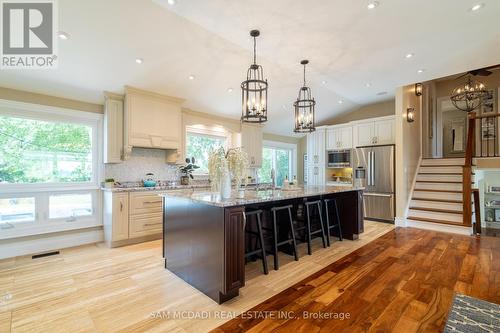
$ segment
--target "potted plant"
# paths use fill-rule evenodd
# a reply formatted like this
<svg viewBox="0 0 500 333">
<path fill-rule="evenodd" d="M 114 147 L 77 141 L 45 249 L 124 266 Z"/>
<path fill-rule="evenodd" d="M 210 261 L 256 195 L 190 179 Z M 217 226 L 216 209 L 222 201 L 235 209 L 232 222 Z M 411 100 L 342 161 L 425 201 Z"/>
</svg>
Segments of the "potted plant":
<svg viewBox="0 0 500 333">
<path fill-rule="evenodd" d="M 179 168 L 182 174 L 181 179 L 181 185 L 189 185 L 189 178 L 194 179 L 193 174 L 192 176 L 193 171 L 199 168 L 199 166 L 195 165 L 195 159 L 196 158 L 192 157 L 190 158 L 186 158 L 185 161 L 187 164 Z"/>
<path fill-rule="evenodd" d="M 109 179 L 105 179 L 104 183 L 104 187 L 106 188 L 110 188 L 114 187 L 115 181 L 113 178 L 107 178 Z"/>
</svg>

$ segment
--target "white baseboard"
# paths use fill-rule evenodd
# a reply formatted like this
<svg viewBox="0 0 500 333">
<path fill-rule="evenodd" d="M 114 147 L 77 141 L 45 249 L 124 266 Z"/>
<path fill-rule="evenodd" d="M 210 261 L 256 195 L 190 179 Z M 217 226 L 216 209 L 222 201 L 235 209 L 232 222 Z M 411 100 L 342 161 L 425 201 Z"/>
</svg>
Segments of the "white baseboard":
<svg viewBox="0 0 500 333">
<path fill-rule="evenodd" d="M 10 258 L 13 257 L 40 253 L 87 244 L 101 242 L 104 240 L 102 227 L 95 227 L 93 228 L 83 229 L 36 236 L 31 236 L 12 239 L 2 240 L 0 242 L 0 259 Z"/>
<path fill-rule="evenodd" d="M 450 225 L 445 224 L 435 223 L 420 221 L 411 220 L 398 217 L 396 217 L 395 222 L 396 227 L 410 227 L 428 230 L 466 235 L 469 236 L 473 234 L 473 227 L 466 227 Z"/>
</svg>

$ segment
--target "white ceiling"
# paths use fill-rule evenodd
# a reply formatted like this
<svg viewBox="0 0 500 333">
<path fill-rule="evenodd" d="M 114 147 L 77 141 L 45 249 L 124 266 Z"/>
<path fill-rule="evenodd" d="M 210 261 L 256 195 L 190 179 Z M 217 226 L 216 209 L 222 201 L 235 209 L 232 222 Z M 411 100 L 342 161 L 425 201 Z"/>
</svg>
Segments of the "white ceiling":
<svg viewBox="0 0 500 333">
<path fill-rule="evenodd" d="M 0 86 L 101 103 L 103 90 L 122 92 L 125 84 L 187 99 L 185 106 L 198 110 L 236 118 L 240 116 L 241 99 L 239 86 L 251 61 L 252 43 L 248 33 L 253 27 L 262 30 L 257 45 L 258 59 L 269 81 L 269 121 L 266 125 L 266 132 L 288 135 L 292 133 L 292 104 L 301 83 L 302 71 L 299 60 L 309 58 L 308 80 L 317 101 L 317 118 L 320 122 L 368 103 L 379 101 L 392 97 L 395 88 L 405 84 L 433 79 L 472 69 L 500 63 L 500 32 L 498 21 L 500 14 L 500 0 L 483 0 L 485 7 L 475 13 L 468 10 L 477 0 L 423 0 L 419 1 L 379 0 L 380 6 L 373 10 L 367 9 L 365 0 L 322 0 L 308 1 L 286 0 L 177 0 L 173 7 L 165 0 L 59 0 L 59 29 L 71 35 L 69 40 L 59 42 L 59 68 L 55 70 L 1 70 Z M 137 56 L 145 60 L 141 65 L 134 63 Z M 414 57 L 406 59 L 405 54 L 414 52 Z M 190 74 L 195 75 L 196 80 L 187 80 Z M 421 75 L 416 72 L 419 68 L 426 69 Z M 388 95 L 377 96 L 384 90 Z"/>
</svg>

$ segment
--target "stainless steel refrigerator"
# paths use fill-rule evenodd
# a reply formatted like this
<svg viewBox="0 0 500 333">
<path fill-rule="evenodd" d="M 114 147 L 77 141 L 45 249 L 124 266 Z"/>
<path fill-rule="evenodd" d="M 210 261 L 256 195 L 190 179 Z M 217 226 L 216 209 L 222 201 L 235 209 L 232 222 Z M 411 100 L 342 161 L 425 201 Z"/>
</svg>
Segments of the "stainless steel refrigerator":
<svg viewBox="0 0 500 333">
<path fill-rule="evenodd" d="M 364 211 L 366 219 L 381 221 L 394 222 L 395 214 L 395 145 L 384 145 L 382 146 L 375 146 L 359 147 L 355 149 L 354 154 L 353 168 L 355 171 L 356 182 L 365 186 L 364 197 Z"/>
</svg>

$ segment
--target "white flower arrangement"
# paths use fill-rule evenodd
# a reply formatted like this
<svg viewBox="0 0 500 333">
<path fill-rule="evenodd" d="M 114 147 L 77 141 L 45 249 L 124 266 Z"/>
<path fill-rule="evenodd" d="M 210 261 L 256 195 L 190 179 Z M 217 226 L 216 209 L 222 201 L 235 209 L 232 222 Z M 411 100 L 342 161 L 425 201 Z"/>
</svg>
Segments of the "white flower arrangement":
<svg viewBox="0 0 500 333">
<path fill-rule="evenodd" d="M 236 185 L 237 190 L 241 186 L 242 180 L 246 179 L 246 176 L 249 165 L 247 155 L 241 148 L 232 148 L 225 152 L 224 148 L 221 147 L 209 153 L 208 164 L 209 177 L 211 182 L 212 191 L 219 191 L 222 177 L 227 177 L 227 173 L 230 173 Z"/>
</svg>

